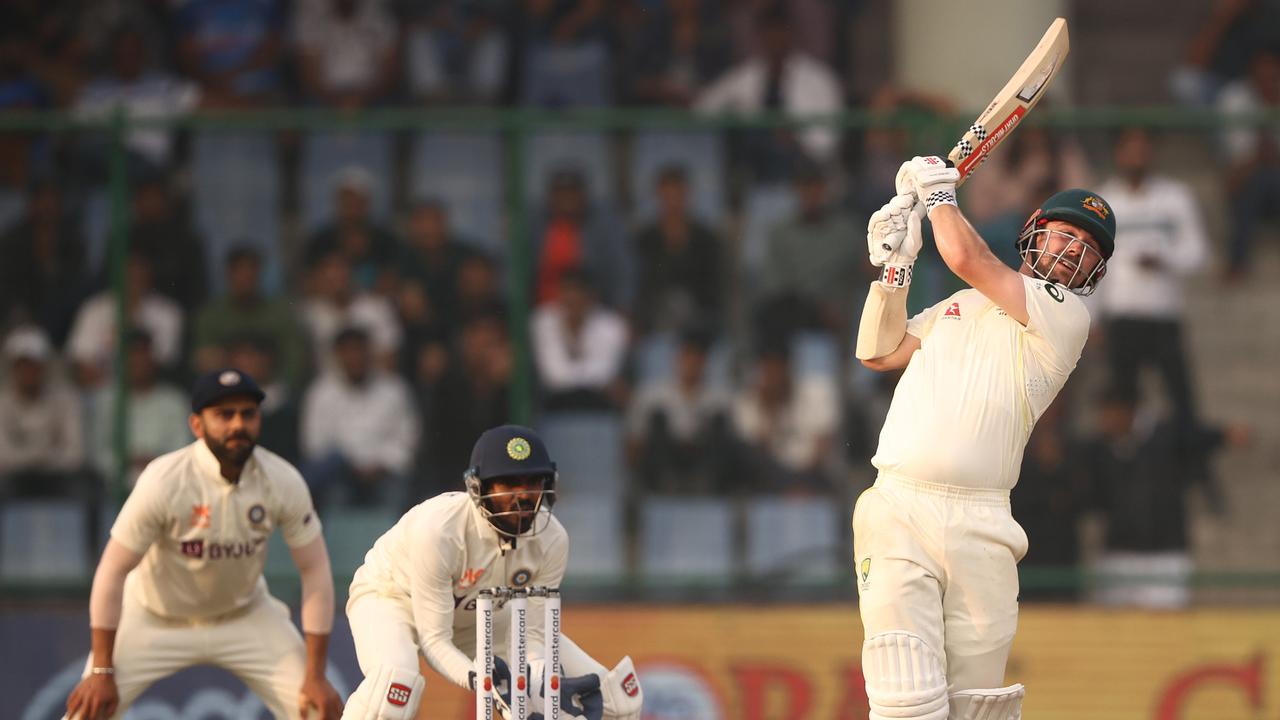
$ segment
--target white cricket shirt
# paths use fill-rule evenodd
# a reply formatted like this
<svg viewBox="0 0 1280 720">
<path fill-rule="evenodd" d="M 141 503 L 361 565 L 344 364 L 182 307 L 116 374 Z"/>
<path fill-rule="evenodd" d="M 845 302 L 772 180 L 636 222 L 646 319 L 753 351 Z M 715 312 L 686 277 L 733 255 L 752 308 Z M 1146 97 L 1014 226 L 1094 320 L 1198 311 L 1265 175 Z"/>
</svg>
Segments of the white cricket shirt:
<svg viewBox="0 0 1280 720">
<path fill-rule="evenodd" d="M 467 687 L 475 647 L 475 603 L 479 590 L 498 586 L 521 587 L 536 586 L 559 587 L 566 569 L 569 537 L 560 522 L 551 515 L 546 527 L 532 537 L 521 537 L 513 548 L 509 548 L 464 492 L 448 492 L 424 501 L 407 512 L 391 529 L 378 539 L 355 574 L 349 593 L 348 607 L 362 595 L 374 593 L 411 604 L 419 647 L 432 668 L 459 686 Z M 543 600 L 529 598 L 529 659 L 541 659 L 543 652 Z M 509 611 L 503 608 L 495 611 L 495 647 L 506 649 Z"/>
<path fill-rule="evenodd" d="M 127 578 L 127 591 L 152 613 L 171 619 L 208 620 L 246 607 L 267 591 L 263 576 L 268 536 L 278 527 L 290 548 L 312 542 L 322 531 L 304 479 L 292 465 L 264 448 L 256 447 L 237 484 L 230 483 L 221 476 L 219 463 L 202 439 L 183 448 L 155 459 L 145 468 L 119 514 L 111 532 L 111 538 L 145 557 Z"/>
<path fill-rule="evenodd" d="M 974 289 L 963 290 L 912 318 L 906 331 L 922 340 L 897 386 L 872 464 L 881 471 L 920 481 L 960 487 L 1009 490 L 1016 484 L 1026 443 L 1036 421 L 1058 393 L 1078 361 L 1089 331 L 1089 312 L 1080 298 L 1060 286 L 1023 275 L 1029 321 L 1026 327 L 1009 317 L 1001 308 Z"/>
</svg>

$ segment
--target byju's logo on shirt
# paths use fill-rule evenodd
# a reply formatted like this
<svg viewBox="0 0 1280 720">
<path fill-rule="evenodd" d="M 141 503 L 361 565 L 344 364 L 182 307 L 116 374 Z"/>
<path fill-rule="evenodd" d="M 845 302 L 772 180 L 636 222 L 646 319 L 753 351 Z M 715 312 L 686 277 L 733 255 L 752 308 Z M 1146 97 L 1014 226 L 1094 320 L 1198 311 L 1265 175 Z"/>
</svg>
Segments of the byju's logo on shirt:
<svg viewBox="0 0 1280 720">
<path fill-rule="evenodd" d="M 180 542 L 180 553 L 185 556 L 198 559 L 206 557 L 211 560 L 234 559 L 253 557 L 265 543 L 265 538 L 258 538 L 248 542 L 232 542 L 228 543 L 216 542 L 206 543 L 204 539 L 187 540 Z"/>
</svg>

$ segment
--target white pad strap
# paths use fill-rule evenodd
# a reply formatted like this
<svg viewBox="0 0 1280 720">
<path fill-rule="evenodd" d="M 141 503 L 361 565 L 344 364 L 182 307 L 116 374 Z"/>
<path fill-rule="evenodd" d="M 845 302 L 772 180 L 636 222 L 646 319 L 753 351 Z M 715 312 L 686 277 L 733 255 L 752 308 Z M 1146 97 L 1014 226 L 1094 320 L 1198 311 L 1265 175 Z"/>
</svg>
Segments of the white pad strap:
<svg viewBox="0 0 1280 720">
<path fill-rule="evenodd" d="M 956 720 L 1021 720 L 1021 704 L 1026 691 L 1021 683 L 998 689 L 981 689 L 960 691 L 951 695 L 951 719 Z"/>
<path fill-rule="evenodd" d="M 908 632 L 896 631 L 876 635 L 866 641 L 863 647 L 863 671 L 870 708 L 870 720 L 946 720 L 948 716 L 947 682 L 943 665 L 939 655 L 918 636 Z"/>
<path fill-rule="evenodd" d="M 344 720 L 411 720 L 415 718 L 425 685 L 425 681 L 416 668 L 410 670 L 388 665 L 380 665 L 364 679 L 349 700 L 343 714 Z"/>
</svg>

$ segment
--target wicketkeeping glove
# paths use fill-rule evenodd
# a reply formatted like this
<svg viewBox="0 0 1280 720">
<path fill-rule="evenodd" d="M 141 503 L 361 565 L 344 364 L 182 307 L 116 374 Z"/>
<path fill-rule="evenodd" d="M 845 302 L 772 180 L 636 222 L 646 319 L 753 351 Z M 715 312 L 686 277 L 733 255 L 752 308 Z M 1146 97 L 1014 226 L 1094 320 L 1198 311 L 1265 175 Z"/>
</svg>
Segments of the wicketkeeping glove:
<svg viewBox="0 0 1280 720">
<path fill-rule="evenodd" d="M 944 204 L 956 205 L 956 185 L 959 180 L 959 171 L 953 167 L 948 167 L 945 160 L 936 156 L 917 156 L 901 165 L 895 180 L 897 193 L 911 193 L 917 196 L 924 205 L 927 213 L 939 205 Z"/>
</svg>

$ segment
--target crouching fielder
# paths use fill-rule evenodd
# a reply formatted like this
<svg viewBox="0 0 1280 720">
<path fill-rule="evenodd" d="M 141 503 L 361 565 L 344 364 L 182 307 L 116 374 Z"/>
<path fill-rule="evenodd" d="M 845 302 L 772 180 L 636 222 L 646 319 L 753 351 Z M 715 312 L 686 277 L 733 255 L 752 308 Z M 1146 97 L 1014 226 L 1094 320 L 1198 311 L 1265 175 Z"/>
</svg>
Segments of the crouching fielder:
<svg viewBox="0 0 1280 720">
<path fill-rule="evenodd" d="M 347 610 L 364 679 L 348 701 L 343 717 L 353 720 L 396 720 L 414 718 L 425 683 L 419 672 L 419 652 L 436 672 L 466 690 L 474 691 L 476 601 L 480 590 L 495 587 L 560 586 L 566 569 L 568 544 L 566 529 L 551 514 L 557 480 L 556 467 L 541 439 L 529 428 L 507 424 L 484 432 L 476 442 L 465 478 L 466 492 L 446 492 L 414 507 L 372 546 L 350 587 Z M 629 656 L 610 671 L 562 636 L 562 711 L 569 716 L 600 717 L 615 720 L 639 720 L 643 697 Z M 538 622 L 530 623 L 528 647 L 532 678 L 539 678 L 543 660 L 543 630 Z M 494 637 L 508 637 L 509 609 L 496 610 Z M 543 598 L 529 598 L 529 618 L 543 617 Z M 533 682 L 535 697 L 540 683 Z"/>
<path fill-rule="evenodd" d="M 1027 536 L 1011 516 L 1009 498 L 1031 430 L 1076 365 L 1088 333 L 1089 315 L 1080 297 L 1094 290 L 1114 249 L 1115 220 L 1108 204 L 1098 194 L 1071 189 L 1050 196 L 1025 224 L 1017 243 L 1023 263 L 1016 272 L 998 260 L 955 205 L 956 171 L 934 156 L 904 163 L 898 175 L 898 196 L 871 217 L 867 236 L 873 264 L 884 267 L 880 280 L 872 285 L 859 332 L 857 356 L 874 371 L 905 370 L 897 386 L 873 461 L 879 472 L 875 485 L 860 496 L 853 517 L 856 569 L 865 639 L 862 661 L 872 720 L 1015 720 L 1021 716 L 1022 685 L 1004 686 L 1004 673 L 1017 623 L 1018 563 L 1027 550 Z M 918 226 L 927 211 L 939 254 L 953 272 L 970 286 L 907 321 L 905 303 L 913 263 L 921 245 Z"/>
</svg>

